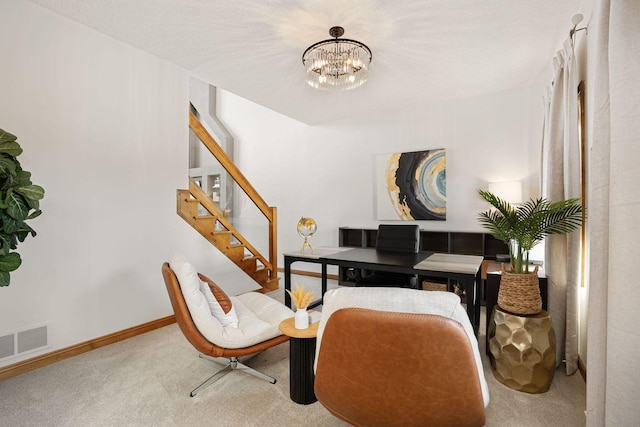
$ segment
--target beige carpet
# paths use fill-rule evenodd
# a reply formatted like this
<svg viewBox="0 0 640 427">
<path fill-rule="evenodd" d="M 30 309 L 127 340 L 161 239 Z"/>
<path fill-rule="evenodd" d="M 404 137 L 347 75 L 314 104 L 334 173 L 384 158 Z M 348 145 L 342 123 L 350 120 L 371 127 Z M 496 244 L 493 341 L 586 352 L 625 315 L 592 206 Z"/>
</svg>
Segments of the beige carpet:
<svg viewBox="0 0 640 427">
<path fill-rule="evenodd" d="M 340 426 L 345 424 L 330 415 L 320 404 L 298 405 L 289 399 L 288 343 L 266 351 L 248 361 L 248 365 L 277 378 L 278 382 L 274 385 L 237 371 L 231 373 L 193 398 L 188 393 L 212 373 L 215 366 L 211 361 L 199 358 L 175 324 L 0 382 L 0 426 L 184 426 L 197 425 L 224 426 Z M 585 384 L 580 375 L 567 376 L 559 368 L 549 392 L 537 395 L 526 394 L 509 389 L 495 380 L 484 352 L 484 334 L 480 340 L 491 397 L 487 413 L 487 426 L 585 426 Z"/>
</svg>

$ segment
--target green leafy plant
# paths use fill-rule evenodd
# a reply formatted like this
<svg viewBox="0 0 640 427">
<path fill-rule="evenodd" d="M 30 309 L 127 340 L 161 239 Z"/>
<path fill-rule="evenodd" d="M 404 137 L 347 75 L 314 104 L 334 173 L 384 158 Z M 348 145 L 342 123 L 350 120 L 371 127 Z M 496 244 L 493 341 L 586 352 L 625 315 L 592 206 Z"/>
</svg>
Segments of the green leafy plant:
<svg viewBox="0 0 640 427">
<path fill-rule="evenodd" d="M 17 248 L 18 242 L 23 242 L 29 234 L 35 237 L 37 233 L 25 222 L 40 215 L 39 202 L 44 196 L 44 190 L 41 186 L 35 185 L 31 182 L 31 173 L 23 170 L 17 158 L 23 151 L 17 141 L 17 137 L 5 131 L 0 128 L 0 286 L 8 286 L 10 282 L 10 272 L 15 270 L 20 266 L 22 261 L 19 253 L 12 251 Z"/>
<path fill-rule="evenodd" d="M 579 199 L 575 198 L 554 202 L 550 202 L 544 198 L 532 199 L 522 204 L 514 206 L 487 191 L 479 190 L 478 194 L 495 208 L 479 214 L 479 222 L 496 238 L 508 244 L 511 264 L 513 273 L 520 274 L 529 273 L 529 253 L 532 248 L 543 241 L 546 235 L 561 234 L 566 234 L 580 227 L 584 218 L 584 209 Z"/>
</svg>

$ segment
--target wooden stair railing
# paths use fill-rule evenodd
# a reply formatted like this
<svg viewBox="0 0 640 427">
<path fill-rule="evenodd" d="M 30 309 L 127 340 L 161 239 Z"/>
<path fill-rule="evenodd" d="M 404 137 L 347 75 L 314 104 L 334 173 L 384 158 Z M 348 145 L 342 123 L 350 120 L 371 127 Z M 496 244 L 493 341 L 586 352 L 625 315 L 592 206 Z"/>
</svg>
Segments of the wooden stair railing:
<svg viewBox="0 0 640 427">
<path fill-rule="evenodd" d="M 260 291 L 267 292 L 278 288 L 277 263 L 277 208 L 268 206 L 265 202 L 224 151 L 202 125 L 191 110 L 189 116 L 189 126 L 227 172 L 243 190 L 267 219 L 269 224 L 269 254 L 268 259 L 255 249 L 229 221 L 219 207 L 193 179 L 189 178 L 189 190 L 177 190 L 177 213 L 181 217 L 262 287 Z"/>
</svg>

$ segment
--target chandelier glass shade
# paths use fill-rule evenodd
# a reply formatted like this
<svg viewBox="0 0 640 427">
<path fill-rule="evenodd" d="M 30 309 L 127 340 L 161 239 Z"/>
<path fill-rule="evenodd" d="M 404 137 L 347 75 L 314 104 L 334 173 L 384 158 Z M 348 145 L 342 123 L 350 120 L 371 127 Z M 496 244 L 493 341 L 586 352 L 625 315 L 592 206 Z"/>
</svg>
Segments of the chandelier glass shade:
<svg viewBox="0 0 640 427">
<path fill-rule="evenodd" d="M 368 77 L 368 71 L 372 56 L 371 51 L 367 46 L 360 42 L 348 39 L 339 39 L 344 33 L 344 29 L 340 27 L 332 27 L 328 33 L 335 38 L 318 42 L 306 49 L 302 57 L 302 62 L 306 69 L 305 79 L 309 85 L 316 89 L 333 90 L 349 90 L 360 86 L 365 83 Z"/>
</svg>

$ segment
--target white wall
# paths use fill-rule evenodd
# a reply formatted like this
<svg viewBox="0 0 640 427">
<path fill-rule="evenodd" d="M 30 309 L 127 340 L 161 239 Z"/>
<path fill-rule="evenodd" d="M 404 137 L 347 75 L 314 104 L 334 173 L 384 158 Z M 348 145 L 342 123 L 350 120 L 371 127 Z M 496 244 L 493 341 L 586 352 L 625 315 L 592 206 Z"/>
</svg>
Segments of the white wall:
<svg viewBox="0 0 640 427">
<path fill-rule="evenodd" d="M 19 159 L 24 169 L 33 172 L 32 180 L 45 188 L 46 194 L 41 204 L 43 215 L 30 223 L 39 234 L 17 246 L 24 264 L 11 275 L 11 286 L 0 289 L 0 336 L 44 324 L 49 324 L 51 346 L 45 353 L 172 314 L 159 268 L 175 248 L 203 263 L 211 249 L 175 213 L 175 188 L 185 188 L 188 163 L 188 72 L 24 1 L 5 0 L 0 3 L 0 55 L 3 59 L 0 69 L 0 127 L 16 135 L 24 150 Z M 33 356 L 28 355 L 0 360 L 2 366 Z"/>
<path fill-rule="evenodd" d="M 31 224 L 39 234 L 18 246 L 24 263 L 12 276 L 11 286 L 0 289 L 0 336 L 43 324 L 50 325 L 51 347 L 39 353 L 45 353 L 171 314 L 159 267 L 173 250 L 184 251 L 204 273 L 216 278 L 233 268 L 175 213 L 175 189 L 187 186 L 189 75 L 182 69 L 24 1 L 6 0 L 0 3 L 0 55 L 4 60 L 0 72 L 0 127 L 16 135 L 25 151 L 19 161 L 47 191 L 41 206 L 44 213 Z M 301 215 L 314 217 L 320 226 L 311 243 L 317 246 L 337 245 L 337 227 L 346 225 L 375 227 L 374 162 L 375 154 L 443 147 L 447 149 L 448 213 L 447 222 L 420 222 L 421 228 L 437 230 L 482 231 L 474 218 L 485 207 L 474 191 L 489 181 L 527 179 L 529 192 L 536 194 L 540 128 L 542 118 L 541 89 L 531 88 L 436 105 L 431 105 L 319 126 L 307 126 L 223 91 L 218 106 L 219 114 L 236 140 L 236 162 L 269 204 L 279 207 L 279 252 L 299 249 L 302 242 L 294 228 Z M 38 354 L 0 360 L 2 367 Z"/>
<path fill-rule="evenodd" d="M 429 230 L 484 231 L 477 223 L 477 214 L 488 207 L 476 196 L 476 190 L 491 181 L 524 180 L 525 192 L 536 196 L 539 191 L 539 160 L 542 116 L 542 88 L 532 88 L 455 101 L 437 106 L 426 105 L 401 111 L 392 111 L 376 117 L 366 117 L 320 126 L 308 126 L 226 92 L 221 91 L 218 106 L 218 113 L 236 140 L 236 162 L 269 204 L 278 206 L 280 253 L 300 249 L 302 240 L 295 231 L 300 216 L 310 216 L 316 220 L 319 229 L 310 241 L 314 246 L 337 246 L 339 226 L 377 227 L 374 187 L 376 154 L 437 148 L 445 148 L 447 157 L 447 221 L 420 221 L 420 227 Z"/>
</svg>

